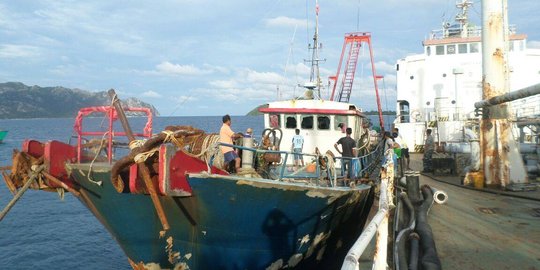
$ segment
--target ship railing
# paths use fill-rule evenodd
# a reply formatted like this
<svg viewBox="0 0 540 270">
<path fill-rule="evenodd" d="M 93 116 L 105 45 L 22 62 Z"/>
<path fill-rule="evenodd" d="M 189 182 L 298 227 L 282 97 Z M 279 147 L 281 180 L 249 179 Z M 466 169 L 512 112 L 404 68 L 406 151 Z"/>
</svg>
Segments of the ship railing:
<svg viewBox="0 0 540 270">
<path fill-rule="evenodd" d="M 306 171 L 309 164 L 300 171 L 291 171 L 287 170 L 292 166 L 288 161 L 293 158 L 295 153 L 289 151 L 275 150 L 267 150 L 229 144 L 223 143 L 219 143 L 218 145 L 230 147 L 245 151 L 249 151 L 253 153 L 254 159 L 266 154 L 275 154 L 280 155 L 279 162 L 273 162 L 273 166 L 277 172 L 276 177 L 278 181 L 291 178 L 298 179 L 315 179 L 317 185 L 322 184 L 318 181 L 324 176 L 328 177 L 332 185 L 336 185 L 337 176 L 335 164 L 340 164 L 343 169 L 343 162 L 350 162 L 352 171 L 353 178 L 358 178 L 362 176 L 370 175 L 378 166 L 381 156 L 383 147 L 381 143 L 377 144 L 376 148 L 367 154 L 352 158 L 350 157 L 333 157 L 333 160 L 329 161 L 323 166 L 319 161 L 323 156 L 311 153 L 300 153 L 301 156 L 312 160 L 311 164 L 314 164 L 316 170 Z M 344 177 L 345 172 L 342 168 L 339 176 Z M 212 160 L 209 165 L 212 166 Z"/>
<path fill-rule="evenodd" d="M 365 228 L 362 233 L 351 248 L 346 256 L 341 269 L 344 270 L 358 270 L 360 266 L 359 260 L 377 231 L 376 246 L 376 250 L 373 259 L 373 264 L 372 269 L 381 270 L 387 270 L 387 247 L 389 210 L 394 207 L 393 200 L 393 184 L 395 172 L 394 171 L 393 152 L 391 148 L 385 153 L 386 161 L 383 165 L 381 172 L 379 199 L 379 208 L 376 214 Z"/>
<path fill-rule="evenodd" d="M 87 136 L 101 138 L 100 144 L 106 145 L 108 162 L 111 163 L 113 158 L 113 139 L 116 137 L 127 137 L 127 133 L 125 132 L 114 130 L 114 123 L 118 118 L 118 114 L 115 108 L 111 106 L 98 106 L 94 107 L 89 107 L 80 109 L 75 120 L 74 129 L 77 135 L 77 161 L 81 163 L 84 147 L 84 141 L 88 141 Z M 96 113 L 102 113 L 108 120 L 108 127 L 107 131 L 83 131 L 83 119 Z M 141 137 L 148 138 L 152 137 L 152 128 L 153 118 L 152 111 L 148 108 L 124 108 L 124 111 L 131 112 L 143 113 L 147 116 L 147 121 L 141 133 L 134 132 L 133 135 L 137 137 Z"/>
<path fill-rule="evenodd" d="M 482 29 L 480 26 L 468 26 L 465 33 L 462 35 L 463 32 L 465 32 L 461 25 L 457 24 L 445 28 L 432 30 L 429 37 L 430 40 L 437 40 L 449 38 L 458 38 L 477 37 L 481 37 Z M 516 25 L 509 25 L 509 34 L 517 34 L 517 29 Z"/>
</svg>

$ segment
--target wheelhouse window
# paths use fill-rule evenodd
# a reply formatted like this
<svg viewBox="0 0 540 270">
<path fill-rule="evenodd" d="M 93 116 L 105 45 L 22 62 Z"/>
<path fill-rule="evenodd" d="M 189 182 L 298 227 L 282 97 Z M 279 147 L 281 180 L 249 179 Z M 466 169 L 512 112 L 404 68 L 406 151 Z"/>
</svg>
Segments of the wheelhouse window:
<svg viewBox="0 0 540 270">
<path fill-rule="evenodd" d="M 296 129 L 297 127 L 297 116 L 295 115 L 285 115 L 285 128 L 290 129 Z"/>
<path fill-rule="evenodd" d="M 459 44 L 458 47 L 458 52 L 459 54 L 463 54 L 467 53 L 467 44 Z"/>
<path fill-rule="evenodd" d="M 444 45 L 439 45 L 437 46 L 436 47 L 436 55 L 444 55 Z"/>
<path fill-rule="evenodd" d="M 271 114 L 269 117 L 270 127 L 273 128 L 280 128 L 281 126 L 281 118 L 279 114 Z"/>
<path fill-rule="evenodd" d="M 431 46 L 427 46 L 426 48 L 426 52 L 427 56 L 430 56 L 431 54 Z"/>
<path fill-rule="evenodd" d="M 317 128 L 320 130 L 329 130 L 330 128 L 330 118 L 327 116 L 317 116 Z"/>
<path fill-rule="evenodd" d="M 346 128 L 347 124 L 347 116 L 341 115 L 336 115 L 334 119 L 334 130 L 345 130 L 341 128 L 344 127 Z"/>
<path fill-rule="evenodd" d="M 479 43 L 471 43 L 470 46 L 470 53 L 478 53 L 479 51 Z"/>
<path fill-rule="evenodd" d="M 314 120 L 314 116 L 302 116 L 301 127 L 303 129 L 313 129 Z"/>
</svg>

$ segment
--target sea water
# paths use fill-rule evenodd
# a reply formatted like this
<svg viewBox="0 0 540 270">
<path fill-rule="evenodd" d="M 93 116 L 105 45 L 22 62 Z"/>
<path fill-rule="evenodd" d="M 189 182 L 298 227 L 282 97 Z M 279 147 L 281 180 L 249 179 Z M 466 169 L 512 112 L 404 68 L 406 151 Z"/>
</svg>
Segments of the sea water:
<svg viewBox="0 0 540 270">
<path fill-rule="evenodd" d="M 125 254 L 105 228 L 73 195 L 66 193 L 62 201 L 57 193 L 28 190 L 0 223 L 0 269 L 131 269 Z M 33 139 L 41 141 L 54 140 L 65 142 L 74 141 L 73 118 L 0 120 L 0 129 L 10 131 L 0 146 L 0 166 L 11 165 L 12 150 L 21 148 L 22 142 L 26 139 Z M 220 116 L 203 116 L 201 117 L 158 117 L 153 120 L 154 133 L 158 132 L 170 125 L 190 125 L 211 132 L 218 132 L 222 122 Z M 232 116 L 232 129 L 236 132 L 243 132 L 249 127 L 253 128 L 255 136 L 259 138 L 263 128 L 263 116 Z M 107 130 L 107 123 L 101 118 L 91 118 L 83 122 L 84 127 L 103 131 Z M 13 197 L 3 182 L 0 180 L 0 209 L 4 208 Z M 140 132 L 146 123 L 144 118 L 129 118 L 134 132 Z M 385 126 L 394 119 L 387 116 Z M 371 117 L 374 123 L 378 122 L 377 116 Z"/>
</svg>

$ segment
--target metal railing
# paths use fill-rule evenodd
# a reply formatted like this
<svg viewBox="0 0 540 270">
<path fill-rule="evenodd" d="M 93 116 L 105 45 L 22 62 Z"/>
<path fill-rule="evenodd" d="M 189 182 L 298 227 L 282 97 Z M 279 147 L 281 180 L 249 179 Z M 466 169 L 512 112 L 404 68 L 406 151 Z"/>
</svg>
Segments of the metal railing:
<svg viewBox="0 0 540 270">
<path fill-rule="evenodd" d="M 377 231 L 376 250 L 373 260 L 373 265 L 372 269 L 381 269 L 387 270 L 387 247 L 389 210 L 394 207 L 393 200 L 393 189 L 394 171 L 393 150 L 390 149 L 385 153 L 386 159 L 383 172 L 381 175 L 379 202 L 379 210 L 366 227 L 346 256 L 341 269 L 344 270 L 359 270 L 359 259 L 371 241 Z"/>
<path fill-rule="evenodd" d="M 315 164 L 316 168 L 314 172 L 301 174 L 295 173 L 296 172 L 291 173 L 287 171 L 287 166 L 290 157 L 296 154 L 289 151 L 273 150 L 267 150 L 248 147 L 237 145 L 222 143 L 218 143 L 218 145 L 223 146 L 231 147 L 235 149 L 239 149 L 245 151 L 252 151 L 256 159 L 258 155 L 271 154 L 279 154 L 282 158 L 278 165 L 274 165 L 279 173 L 276 180 L 282 181 L 285 178 L 310 179 L 320 179 L 324 171 L 327 172 L 328 168 L 322 169 L 319 161 L 320 155 L 309 153 L 300 153 L 300 155 L 310 157 Z M 376 169 L 382 154 L 383 145 L 380 142 L 373 151 L 361 156 L 352 158 L 348 157 L 334 157 L 334 163 L 341 162 L 338 164 L 343 164 L 344 161 L 350 161 L 351 167 L 354 171 L 355 178 L 364 175 L 368 175 Z M 341 176 L 343 177 L 345 172 L 341 166 Z M 332 176 L 328 173 L 329 180 L 332 184 Z M 212 161 L 209 161 L 208 165 L 212 166 Z"/>
</svg>

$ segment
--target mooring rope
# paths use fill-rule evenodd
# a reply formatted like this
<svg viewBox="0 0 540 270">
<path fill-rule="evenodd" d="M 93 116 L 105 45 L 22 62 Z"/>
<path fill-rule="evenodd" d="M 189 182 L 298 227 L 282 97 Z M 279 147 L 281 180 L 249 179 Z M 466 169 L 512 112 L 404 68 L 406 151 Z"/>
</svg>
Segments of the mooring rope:
<svg viewBox="0 0 540 270">
<path fill-rule="evenodd" d="M 102 185 L 102 181 L 94 181 L 91 176 L 93 168 L 93 166 L 98 157 L 103 149 L 105 140 L 105 136 L 109 133 L 108 131 L 104 133 L 101 139 L 100 145 L 98 149 L 95 154 L 95 155 L 90 164 L 89 169 L 87 176 L 87 179 L 91 182 L 96 184 L 100 186 Z"/>
</svg>

